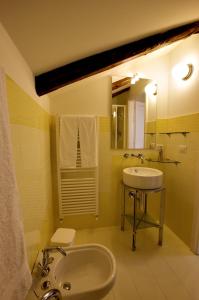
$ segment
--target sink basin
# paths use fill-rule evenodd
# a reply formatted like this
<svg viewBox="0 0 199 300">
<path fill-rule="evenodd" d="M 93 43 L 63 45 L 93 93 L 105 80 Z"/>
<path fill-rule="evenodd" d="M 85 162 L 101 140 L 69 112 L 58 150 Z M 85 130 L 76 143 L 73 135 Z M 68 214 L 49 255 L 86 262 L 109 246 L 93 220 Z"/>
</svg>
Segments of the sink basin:
<svg viewBox="0 0 199 300">
<path fill-rule="evenodd" d="M 160 170 L 152 168 L 142 167 L 131 167 L 123 169 L 123 181 L 125 185 L 135 188 L 142 189 L 154 189 L 159 188 L 162 186 L 163 182 L 163 172 Z"/>
<path fill-rule="evenodd" d="M 116 263 L 113 254 L 104 246 L 96 244 L 88 244 L 84 245 L 64 248 L 68 256 L 63 256 L 59 253 L 51 253 L 55 260 L 50 265 L 50 271 L 47 277 L 40 280 L 34 290 L 35 294 L 39 297 L 44 294 L 44 292 L 41 287 L 43 281 L 50 281 L 50 289 L 54 288 L 59 290 L 62 296 L 62 300 L 99 300 L 106 296 L 106 295 L 114 285 L 116 273 Z"/>
</svg>

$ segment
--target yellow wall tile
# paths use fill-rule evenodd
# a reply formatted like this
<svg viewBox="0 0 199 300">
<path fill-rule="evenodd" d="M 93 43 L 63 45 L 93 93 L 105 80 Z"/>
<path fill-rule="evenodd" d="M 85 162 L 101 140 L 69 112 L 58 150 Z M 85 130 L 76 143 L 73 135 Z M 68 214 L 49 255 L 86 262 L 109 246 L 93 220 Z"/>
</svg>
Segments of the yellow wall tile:
<svg viewBox="0 0 199 300">
<path fill-rule="evenodd" d="M 7 76 L 6 78 L 7 92 L 9 111 L 10 118 L 10 122 L 13 124 L 18 124 L 36 128 L 44 130 L 49 130 L 50 115 L 39 105 L 26 93 L 11 79 Z"/>
<path fill-rule="evenodd" d="M 162 132 L 167 132 L 168 130 L 168 120 L 166 119 L 158 119 L 156 122 L 157 129 L 157 133 Z"/>
<path fill-rule="evenodd" d="M 99 120 L 100 131 L 101 133 L 106 132 L 110 132 L 111 120 L 111 118 L 109 117 L 100 117 Z"/>
<path fill-rule="evenodd" d="M 158 119 L 157 122 L 157 132 L 178 132 L 182 131 L 199 132 L 199 113 L 195 113 L 193 114 L 186 115 L 182 116 L 179 116 L 174 118 L 162 119 Z"/>
<path fill-rule="evenodd" d="M 156 121 L 152 121 L 150 122 L 145 122 L 145 133 L 156 133 L 156 125 L 157 127 Z"/>
<path fill-rule="evenodd" d="M 157 143 L 164 145 L 164 157 L 181 162 L 177 165 L 173 164 L 164 164 L 165 183 L 166 189 L 166 223 L 186 244 L 190 246 L 191 242 L 193 226 L 194 211 L 197 195 L 197 186 L 196 182 L 198 169 L 199 140 L 198 121 L 198 113 L 194 114 L 188 115 L 168 119 L 168 132 L 173 132 L 190 131 L 190 133 L 185 136 L 181 134 L 163 135 L 157 135 Z M 180 146 L 188 147 L 184 153 L 180 151 Z M 158 168 L 160 168 L 162 164 L 159 164 Z"/>
</svg>

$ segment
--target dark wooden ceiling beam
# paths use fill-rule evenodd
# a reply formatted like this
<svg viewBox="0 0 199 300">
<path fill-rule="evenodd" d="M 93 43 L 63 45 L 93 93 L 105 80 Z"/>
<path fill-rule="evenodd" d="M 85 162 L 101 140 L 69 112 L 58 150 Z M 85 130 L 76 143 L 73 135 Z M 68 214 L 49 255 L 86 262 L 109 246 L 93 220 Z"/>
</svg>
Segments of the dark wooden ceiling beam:
<svg viewBox="0 0 199 300">
<path fill-rule="evenodd" d="M 119 80 L 112 83 L 112 91 L 115 92 L 113 91 L 127 86 L 129 86 L 131 85 L 131 77 L 127 77 L 123 78 Z"/>
<path fill-rule="evenodd" d="M 161 47 L 165 46 L 194 34 L 199 33 L 199 20 L 194 22 L 183 25 L 161 32 L 155 34 L 127 44 L 102 52 L 79 60 L 47 72 L 39 75 L 35 77 L 35 85 L 37 93 L 40 96 L 48 93 L 67 85 L 82 79 L 106 70 L 110 69 L 131 59 L 143 55 L 147 54 Z"/>
</svg>

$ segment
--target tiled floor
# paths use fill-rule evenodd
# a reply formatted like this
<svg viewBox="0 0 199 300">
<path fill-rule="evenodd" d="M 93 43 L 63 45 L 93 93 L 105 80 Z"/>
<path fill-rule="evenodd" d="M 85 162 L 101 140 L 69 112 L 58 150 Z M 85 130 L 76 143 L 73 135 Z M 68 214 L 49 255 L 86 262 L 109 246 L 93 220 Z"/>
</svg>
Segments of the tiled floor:
<svg viewBox="0 0 199 300">
<path fill-rule="evenodd" d="M 91 243 L 99 243 L 109 248 L 115 256 L 117 264 L 117 277 L 113 290 L 103 299 L 108 300 L 195 300 L 199 300 L 199 256 L 194 255 L 182 241 L 167 228 L 165 228 L 164 239 L 164 243 L 163 248 L 157 245 L 158 234 L 157 229 L 150 229 L 140 230 L 137 235 L 137 250 L 134 252 L 131 251 L 131 231 L 121 232 L 119 228 L 114 227 L 97 229 L 79 230 L 77 233 L 76 244 Z"/>
</svg>

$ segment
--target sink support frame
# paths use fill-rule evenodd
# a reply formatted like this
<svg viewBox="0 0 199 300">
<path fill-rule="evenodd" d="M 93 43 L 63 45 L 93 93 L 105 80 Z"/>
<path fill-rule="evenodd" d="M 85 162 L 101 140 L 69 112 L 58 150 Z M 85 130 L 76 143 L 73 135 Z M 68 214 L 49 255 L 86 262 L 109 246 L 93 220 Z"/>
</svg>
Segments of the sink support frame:
<svg viewBox="0 0 199 300">
<path fill-rule="evenodd" d="M 160 230 L 159 231 L 158 241 L 158 245 L 162 246 L 163 242 L 163 228 L 164 224 L 165 206 L 165 189 L 166 188 L 162 187 L 155 189 L 143 189 L 133 188 L 128 186 L 123 183 L 123 201 L 121 219 L 121 230 L 124 231 L 125 227 L 125 218 L 129 218 L 132 225 L 132 251 L 136 251 L 136 238 L 137 230 L 141 228 L 154 227 L 155 227 Z M 161 192 L 160 199 L 159 218 L 159 222 L 154 221 L 147 213 L 148 193 L 158 193 Z M 128 195 L 132 200 L 133 202 L 133 215 L 130 215 L 126 214 L 126 194 L 127 190 L 129 192 Z M 138 207 L 138 203 L 140 199 L 140 194 L 142 199 L 143 199 L 144 207 L 141 215 L 139 214 Z"/>
</svg>

